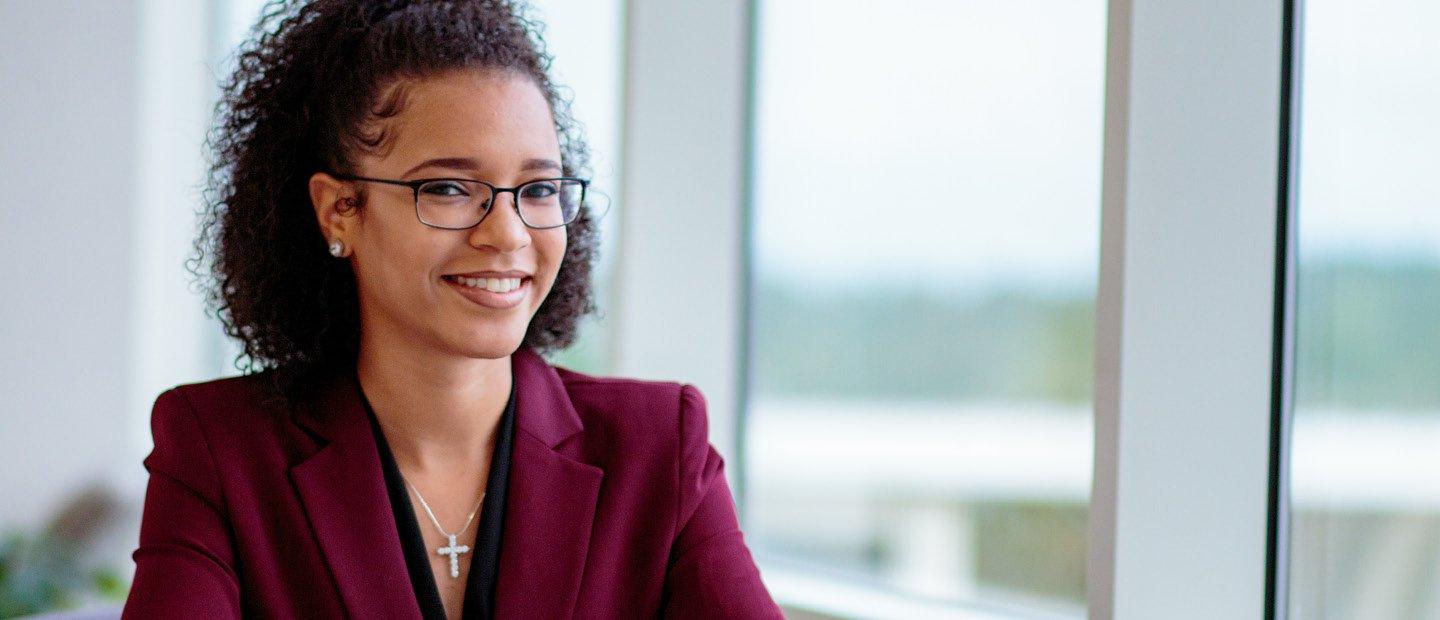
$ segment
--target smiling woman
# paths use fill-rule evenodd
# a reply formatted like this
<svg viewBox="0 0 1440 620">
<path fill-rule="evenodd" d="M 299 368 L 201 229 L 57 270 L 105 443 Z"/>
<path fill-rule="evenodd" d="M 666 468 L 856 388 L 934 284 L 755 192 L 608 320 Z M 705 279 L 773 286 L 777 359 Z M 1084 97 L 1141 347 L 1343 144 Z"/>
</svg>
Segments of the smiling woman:
<svg viewBox="0 0 1440 620">
<path fill-rule="evenodd" d="M 408 351 L 427 358 L 434 355 L 501 361 L 521 343 L 531 320 L 557 278 L 568 247 L 565 227 L 580 211 L 577 202 L 562 208 L 558 187 L 565 181 L 536 175 L 561 173 L 560 148 L 547 100 L 532 78 L 503 68 L 452 69 L 416 82 L 396 82 L 383 97 L 391 115 L 370 132 L 383 138 L 377 146 L 331 168 L 355 170 L 355 174 L 312 173 L 308 189 L 322 235 L 341 247 L 340 257 L 349 259 L 357 286 L 361 324 L 359 366 L 362 377 L 383 365 L 374 355 Z M 566 340 L 573 336 L 575 313 L 563 316 Z M 490 182 L 518 186 L 505 189 L 514 199 L 507 202 Z M 400 346 L 417 338 L 429 342 L 431 347 Z M 361 190 L 361 183 L 380 182 L 372 191 Z M 439 360 L 415 359 L 419 367 Z"/>
<path fill-rule="evenodd" d="M 229 335 L 241 342 L 252 373 L 168 389 L 156 399 L 151 421 L 155 447 L 143 463 L 150 474 L 126 617 L 625 617 L 780 617 L 740 531 L 721 456 L 709 442 L 705 398 L 690 384 L 587 375 L 548 363 L 540 355 L 572 344 L 580 318 L 594 310 L 589 279 L 597 247 L 596 216 L 586 205 L 586 146 L 551 78 L 540 26 L 507 1 L 290 1 L 270 3 L 226 88 L 211 145 L 215 150 L 208 207 L 195 261 L 213 276 L 210 299 Z"/>
</svg>

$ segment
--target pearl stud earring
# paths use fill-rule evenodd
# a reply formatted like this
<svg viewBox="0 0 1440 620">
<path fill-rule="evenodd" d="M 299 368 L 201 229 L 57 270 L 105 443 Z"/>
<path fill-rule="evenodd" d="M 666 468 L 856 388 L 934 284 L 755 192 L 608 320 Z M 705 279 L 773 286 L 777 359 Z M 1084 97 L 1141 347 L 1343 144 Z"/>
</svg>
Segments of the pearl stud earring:
<svg viewBox="0 0 1440 620">
<path fill-rule="evenodd" d="M 329 253 L 336 258 L 341 257 L 343 253 L 344 247 L 341 241 L 337 240 L 333 240 L 329 245 Z"/>
</svg>

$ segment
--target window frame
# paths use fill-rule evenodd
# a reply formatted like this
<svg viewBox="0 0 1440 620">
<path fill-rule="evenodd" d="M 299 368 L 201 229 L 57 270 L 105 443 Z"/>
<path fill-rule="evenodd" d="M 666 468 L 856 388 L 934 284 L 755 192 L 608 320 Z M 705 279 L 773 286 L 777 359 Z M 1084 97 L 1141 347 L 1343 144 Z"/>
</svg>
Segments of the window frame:
<svg viewBox="0 0 1440 620">
<path fill-rule="evenodd" d="M 1285 617 L 1284 588 L 1288 505 L 1288 436 L 1293 389 L 1294 209 L 1295 134 L 1291 129 L 1297 116 L 1298 0 L 1227 0 L 1202 6 L 1146 0 L 1111 1 L 1100 289 L 1097 305 L 1096 477 L 1092 503 L 1089 615 L 1095 618 Z M 1226 299 L 1222 313 L 1207 309 L 1206 299 Z M 1203 492 L 1175 494 L 1173 487 L 1203 488 Z M 1216 31 L 1230 35 L 1220 46 L 1213 39 Z"/>
</svg>

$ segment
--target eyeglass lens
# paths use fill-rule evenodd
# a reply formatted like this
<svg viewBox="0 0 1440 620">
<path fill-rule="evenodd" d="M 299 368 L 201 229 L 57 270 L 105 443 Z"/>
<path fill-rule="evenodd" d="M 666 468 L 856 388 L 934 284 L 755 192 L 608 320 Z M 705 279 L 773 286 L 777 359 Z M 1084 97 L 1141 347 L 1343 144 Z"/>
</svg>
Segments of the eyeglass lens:
<svg viewBox="0 0 1440 620">
<path fill-rule="evenodd" d="M 422 221 L 430 225 L 448 228 L 466 228 L 477 225 L 494 202 L 496 192 L 489 186 L 479 182 L 459 180 L 437 180 L 420 185 L 417 191 L 417 210 Z M 584 184 L 573 180 L 542 180 L 523 184 L 516 191 L 521 219 L 528 226 L 536 228 L 551 228 L 570 223 L 578 213 L 583 198 Z"/>
</svg>

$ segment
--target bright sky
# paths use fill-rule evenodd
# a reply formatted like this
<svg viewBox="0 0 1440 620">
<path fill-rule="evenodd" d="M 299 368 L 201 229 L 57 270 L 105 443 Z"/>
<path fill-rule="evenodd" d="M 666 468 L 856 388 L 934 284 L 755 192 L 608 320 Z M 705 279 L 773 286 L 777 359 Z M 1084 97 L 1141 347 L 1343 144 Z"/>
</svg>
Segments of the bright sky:
<svg viewBox="0 0 1440 620">
<path fill-rule="evenodd" d="M 1105 2 L 1098 0 L 957 1 L 899 0 L 878 11 L 872 2 L 825 0 L 763 1 L 757 236 L 762 271 L 794 279 L 869 286 L 879 278 L 907 277 L 962 287 L 1021 279 L 1042 285 L 1084 287 L 1094 282 L 1097 251 L 1105 23 Z M 1310 0 L 1307 5 L 1301 176 L 1302 258 L 1338 252 L 1440 254 L 1440 9 L 1435 0 Z"/>
<path fill-rule="evenodd" d="M 1440 260 L 1440 3 L 1433 0 L 1307 0 L 1301 146 L 1301 216 L 1302 252 L 1346 251 L 1377 255 L 1417 252 Z"/>
<path fill-rule="evenodd" d="M 1098 0 L 975 1 L 907 0 L 886 3 L 883 11 L 870 1 L 787 0 L 762 3 L 756 236 L 761 270 L 788 278 L 870 286 L 877 278 L 974 283 L 988 278 L 1093 281 L 1097 253 L 1104 52 L 1105 2 Z"/>
</svg>

